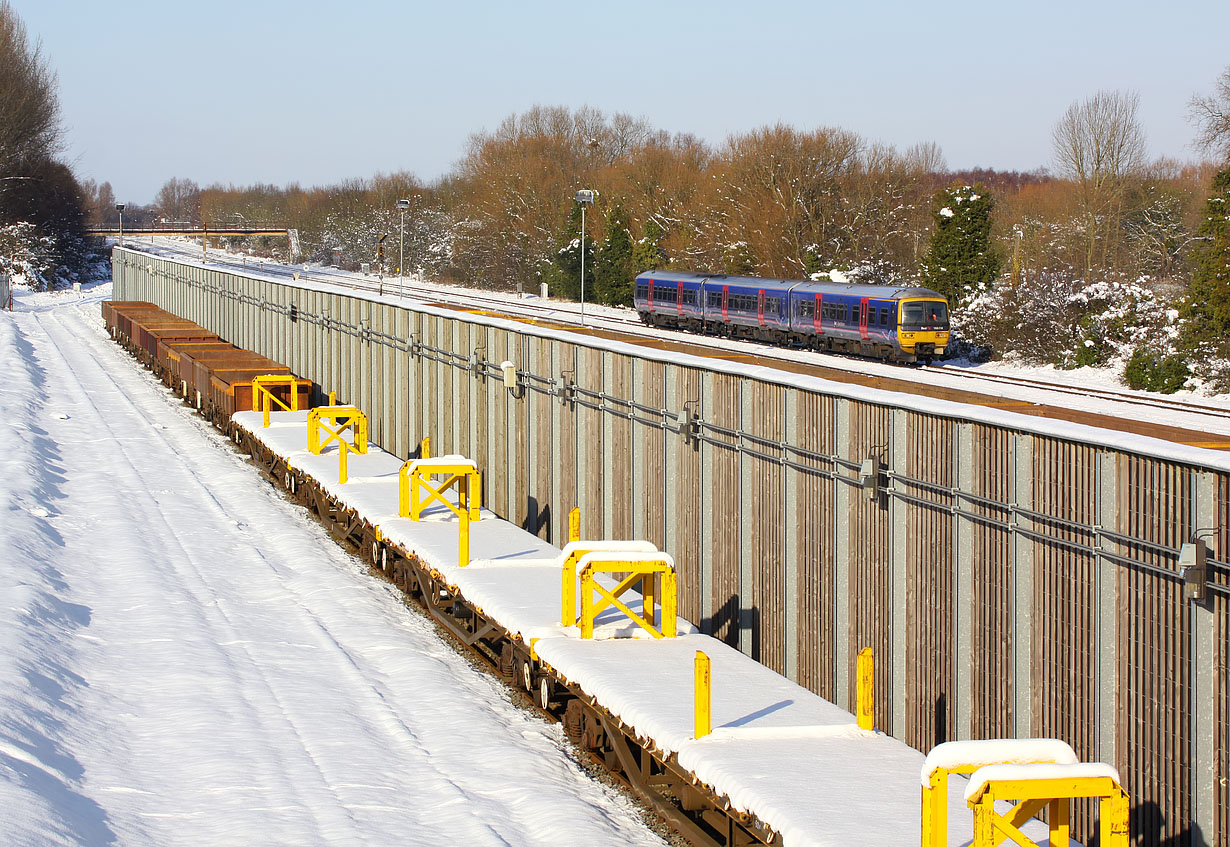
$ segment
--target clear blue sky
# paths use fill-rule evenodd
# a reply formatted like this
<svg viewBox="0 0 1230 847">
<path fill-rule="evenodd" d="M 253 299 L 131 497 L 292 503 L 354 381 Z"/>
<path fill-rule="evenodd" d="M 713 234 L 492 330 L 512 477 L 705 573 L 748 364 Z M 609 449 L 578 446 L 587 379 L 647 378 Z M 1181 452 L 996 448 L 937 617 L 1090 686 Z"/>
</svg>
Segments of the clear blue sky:
<svg viewBox="0 0 1230 847">
<path fill-rule="evenodd" d="M 1210 93 L 1216 76 L 1230 63 L 1230 0 L 1094 2 L 793 2 L 762 0 L 691 2 L 345 2 L 220 1 L 204 3 L 62 0 L 11 0 L 33 37 L 40 39 L 58 75 L 70 157 L 80 176 L 111 181 L 120 201 L 145 203 L 174 175 L 206 183 L 319 184 L 405 169 L 428 181 L 446 173 L 464 152 L 467 137 L 533 105 L 593 106 L 609 113 L 624 111 L 671 132 L 687 131 L 719 144 L 727 135 L 780 121 L 802 128 L 837 126 L 903 148 L 922 140 L 939 143 L 950 166 L 1029 170 L 1050 164 L 1050 129 L 1070 103 L 1102 89 L 1138 90 L 1151 155 L 1192 159 L 1185 103 L 1195 93 Z"/>
</svg>

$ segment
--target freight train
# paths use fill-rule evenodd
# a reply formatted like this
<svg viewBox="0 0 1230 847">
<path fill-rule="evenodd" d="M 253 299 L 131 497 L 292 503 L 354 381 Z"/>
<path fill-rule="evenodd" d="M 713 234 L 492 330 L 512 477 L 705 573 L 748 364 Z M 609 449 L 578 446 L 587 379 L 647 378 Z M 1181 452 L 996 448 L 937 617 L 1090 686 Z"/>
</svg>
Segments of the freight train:
<svg viewBox="0 0 1230 847">
<path fill-rule="evenodd" d="M 634 307 L 647 325 L 678 328 L 718 336 L 747 338 L 776 344 L 875 357 L 886 361 L 927 363 L 944 355 L 949 342 L 948 304 L 943 295 L 924 287 L 871 285 L 768 279 L 727 275 L 652 271 L 640 274 L 635 281 Z"/>
</svg>

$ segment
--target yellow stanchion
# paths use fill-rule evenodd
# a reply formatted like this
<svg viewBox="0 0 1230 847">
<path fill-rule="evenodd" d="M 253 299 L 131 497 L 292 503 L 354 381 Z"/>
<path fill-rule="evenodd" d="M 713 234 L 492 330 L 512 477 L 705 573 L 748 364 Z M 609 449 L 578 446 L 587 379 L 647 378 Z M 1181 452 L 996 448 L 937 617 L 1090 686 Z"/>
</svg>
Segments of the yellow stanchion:
<svg viewBox="0 0 1230 847">
<path fill-rule="evenodd" d="M 701 651 L 696 651 L 694 665 L 694 737 L 699 739 L 711 734 L 711 669 L 709 656 Z"/>
<path fill-rule="evenodd" d="M 327 445 L 335 441 L 339 444 L 339 482 L 345 484 L 348 480 L 348 455 L 351 450 L 360 454 L 366 454 L 368 442 L 368 428 L 366 415 L 355 407 L 316 407 L 309 411 L 307 425 L 308 448 L 311 453 L 319 455 Z M 353 442 L 347 442 L 343 435 L 349 429 Z M 322 431 L 329 434 L 322 440 L 321 435 Z M 323 421 L 333 423 L 332 427 Z"/>
<path fill-rule="evenodd" d="M 1019 738 L 945 742 L 930 750 L 923 768 L 923 784 L 921 801 L 922 847 L 947 847 L 949 780 L 951 774 L 969 775 L 983 767 L 1009 761 L 1021 764 L 1076 764 L 1079 760 L 1071 746 L 1061 740 L 1049 738 Z"/>
<path fill-rule="evenodd" d="M 1021 826 L 1044 810 L 1048 810 L 1049 847 L 1067 847 L 1070 843 L 1070 809 L 1072 799 L 1099 799 L 1099 846 L 1104 847 L 1129 847 L 1129 800 L 1120 784 L 1117 771 L 1112 766 L 1096 763 L 1063 764 L 1003 764 L 986 766 L 972 773 L 966 795 L 967 803 L 974 813 L 974 838 L 971 847 L 995 847 L 1006 840 L 1021 844 L 1034 844 L 1020 830 Z M 995 805 L 998 800 L 1012 803 L 1010 811 L 1001 815 Z"/>
<path fill-rule="evenodd" d="M 626 553 L 593 552 L 583 555 L 578 561 L 581 589 L 581 638 L 593 639 L 594 620 L 608 605 L 618 608 L 632 621 L 655 638 L 672 638 L 676 636 L 677 622 L 676 611 L 677 591 L 673 559 L 665 553 L 646 554 L 643 558 L 634 558 Z M 635 613 L 619 598 L 634 585 L 639 585 L 643 603 L 643 615 Z M 598 573 L 628 573 L 615 587 L 609 590 L 597 580 Z M 658 626 L 654 626 L 655 615 L 654 582 L 656 577 L 661 583 L 661 605 Z"/>
<path fill-rule="evenodd" d="M 580 540 L 580 507 L 575 507 L 569 511 L 568 524 L 568 542 L 575 542 Z"/>
<path fill-rule="evenodd" d="M 859 728 L 867 731 L 874 729 L 874 666 L 873 651 L 871 647 L 865 647 L 857 655 L 857 697 L 856 714 Z"/>
<path fill-rule="evenodd" d="M 252 382 L 253 402 L 253 408 L 262 410 L 263 416 L 263 427 L 268 428 L 270 424 L 270 415 L 273 404 L 276 404 L 286 411 L 298 411 L 298 393 L 296 377 L 289 375 L 261 375 L 253 378 Z M 272 386 L 286 386 L 289 390 L 289 405 L 278 399 L 268 388 Z"/>
<path fill-rule="evenodd" d="M 418 522 L 424 508 L 433 500 L 438 501 L 459 518 L 459 567 L 467 566 L 470 558 L 469 549 L 470 523 L 480 520 L 481 478 L 474 461 L 460 456 L 451 456 L 437 459 L 416 459 L 405 462 L 399 472 L 399 515 Z M 443 494 L 455 485 L 458 503 L 454 505 Z M 436 476 L 445 476 L 444 480 L 436 486 L 431 479 Z"/>
<path fill-rule="evenodd" d="M 420 452 L 419 459 L 431 459 L 431 441 L 430 436 L 425 436 L 422 440 L 420 446 Z"/>
<path fill-rule="evenodd" d="M 613 540 L 583 541 L 573 538 L 563 549 L 561 573 L 561 625 L 567 627 L 574 626 L 577 622 L 577 583 L 578 563 L 583 556 L 592 553 L 622 553 L 649 554 L 658 552 L 656 546 L 647 541 L 625 541 Z M 573 509 L 576 515 L 579 523 L 579 509 Z"/>
</svg>

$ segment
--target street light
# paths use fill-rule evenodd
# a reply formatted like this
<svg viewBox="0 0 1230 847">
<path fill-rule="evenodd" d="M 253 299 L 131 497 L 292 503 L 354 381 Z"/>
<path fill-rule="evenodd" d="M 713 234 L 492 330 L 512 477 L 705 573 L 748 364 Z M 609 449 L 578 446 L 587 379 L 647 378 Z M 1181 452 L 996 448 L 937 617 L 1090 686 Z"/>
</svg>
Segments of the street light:
<svg viewBox="0 0 1230 847">
<path fill-rule="evenodd" d="M 410 205 L 410 199 L 398 199 L 397 206 L 401 214 L 400 238 L 399 249 L 399 280 L 402 286 L 404 297 L 404 223 L 405 213 Z"/>
<path fill-rule="evenodd" d="M 595 192 L 591 190 L 579 190 L 575 196 L 575 201 L 581 205 L 581 231 L 580 246 L 581 250 L 580 281 L 580 324 L 584 326 L 584 264 L 585 254 L 584 250 L 585 232 L 585 218 L 586 206 L 595 202 Z"/>
<path fill-rule="evenodd" d="M 123 247 L 122 213 L 126 204 L 122 203 L 118 203 L 114 206 L 119 214 L 119 246 Z"/>
</svg>

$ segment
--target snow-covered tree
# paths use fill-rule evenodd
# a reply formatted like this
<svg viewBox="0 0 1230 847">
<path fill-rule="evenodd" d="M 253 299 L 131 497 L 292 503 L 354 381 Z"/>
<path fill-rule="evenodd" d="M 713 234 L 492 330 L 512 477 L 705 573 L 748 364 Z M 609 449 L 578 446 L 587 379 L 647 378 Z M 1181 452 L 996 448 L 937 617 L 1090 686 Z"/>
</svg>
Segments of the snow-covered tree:
<svg viewBox="0 0 1230 847">
<path fill-rule="evenodd" d="M 1001 262 L 992 245 L 991 231 L 994 200 L 983 184 L 971 185 L 954 185 L 937 192 L 933 201 L 933 215 L 934 228 L 928 252 L 922 265 L 922 277 L 925 284 L 947 297 L 955 304 L 993 286 L 1000 272 Z"/>
<path fill-rule="evenodd" d="M 620 203 L 615 202 L 606 216 L 606 237 L 595 253 L 594 266 L 595 299 L 611 305 L 631 305 L 633 297 L 633 280 L 636 274 L 633 262 L 633 245 L 626 215 Z"/>
<path fill-rule="evenodd" d="M 1220 390 L 1230 389 L 1230 168 L 1219 172 L 1214 178 L 1206 204 L 1204 218 L 1198 231 L 1203 240 L 1193 251 L 1194 268 L 1184 309 L 1186 319 L 1185 338 L 1188 348 L 1193 351 L 1198 373 Z"/>
<path fill-rule="evenodd" d="M 538 276 L 540 281 L 546 283 L 552 296 L 561 296 L 579 301 L 581 294 L 581 204 L 574 201 L 564 227 L 557 237 L 555 249 L 551 257 L 540 262 Z M 588 299 L 594 298 L 594 259 L 595 247 L 593 238 L 587 234 L 584 240 L 585 260 L 585 289 Z"/>
</svg>

